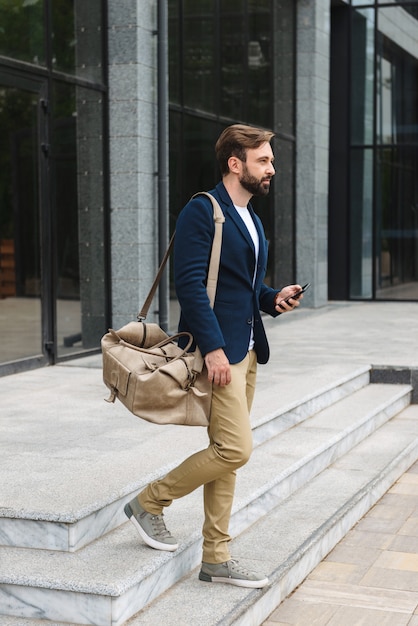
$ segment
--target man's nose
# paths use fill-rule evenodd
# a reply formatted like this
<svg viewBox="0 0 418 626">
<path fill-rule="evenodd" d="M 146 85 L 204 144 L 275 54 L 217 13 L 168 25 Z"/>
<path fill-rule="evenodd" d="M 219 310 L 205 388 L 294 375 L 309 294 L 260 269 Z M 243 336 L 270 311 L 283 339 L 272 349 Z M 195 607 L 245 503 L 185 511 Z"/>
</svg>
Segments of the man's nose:
<svg viewBox="0 0 418 626">
<path fill-rule="evenodd" d="M 275 174 L 275 169 L 273 163 L 270 163 L 269 166 L 268 171 L 269 175 L 274 176 Z"/>
</svg>

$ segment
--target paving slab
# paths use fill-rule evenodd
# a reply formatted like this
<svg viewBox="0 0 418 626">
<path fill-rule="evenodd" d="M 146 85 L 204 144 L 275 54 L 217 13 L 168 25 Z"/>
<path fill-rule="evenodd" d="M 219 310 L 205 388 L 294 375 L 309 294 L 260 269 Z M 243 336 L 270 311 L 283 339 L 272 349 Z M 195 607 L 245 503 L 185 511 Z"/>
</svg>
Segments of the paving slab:
<svg viewBox="0 0 418 626">
<path fill-rule="evenodd" d="M 418 542 L 418 509 L 415 490 L 409 487 L 417 484 L 418 462 L 408 469 L 382 498 L 309 575 L 305 581 L 263 622 L 263 626 L 306 626 L 312 623 L 316 625 L 349 626 L 361 625 L 418 626 Z M 418 407 L 411 407 L 408 412 L 418 418 Z"/>
</svg>

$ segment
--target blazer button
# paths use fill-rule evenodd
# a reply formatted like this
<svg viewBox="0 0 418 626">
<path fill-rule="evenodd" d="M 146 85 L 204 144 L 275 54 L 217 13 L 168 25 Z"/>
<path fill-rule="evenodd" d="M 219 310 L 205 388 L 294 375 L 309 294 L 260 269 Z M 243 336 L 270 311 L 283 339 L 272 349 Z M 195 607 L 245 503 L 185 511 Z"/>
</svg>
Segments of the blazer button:
<svg viewBox="0 0 418 626">
<path fill-rule="evenodd" d="M 252 325 L 252 319 L 247 319 L 247 323 L 248 325 Z"/>
</svg>

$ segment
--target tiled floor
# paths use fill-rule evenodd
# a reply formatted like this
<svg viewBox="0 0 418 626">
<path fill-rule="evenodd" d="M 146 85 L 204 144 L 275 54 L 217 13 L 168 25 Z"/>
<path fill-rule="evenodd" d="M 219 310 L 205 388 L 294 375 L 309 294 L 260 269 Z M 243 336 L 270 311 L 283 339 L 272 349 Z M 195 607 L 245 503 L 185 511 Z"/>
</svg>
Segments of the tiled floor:
<svg viewBox="0 0 418 626">
<path fill-rule="evenodd" d="M 270 626 L 418 626 L 418 464 L 416 462 L 372 509 L 313 571 L 297 590 L 278 607 L 263 625 Z"/>
</svg>

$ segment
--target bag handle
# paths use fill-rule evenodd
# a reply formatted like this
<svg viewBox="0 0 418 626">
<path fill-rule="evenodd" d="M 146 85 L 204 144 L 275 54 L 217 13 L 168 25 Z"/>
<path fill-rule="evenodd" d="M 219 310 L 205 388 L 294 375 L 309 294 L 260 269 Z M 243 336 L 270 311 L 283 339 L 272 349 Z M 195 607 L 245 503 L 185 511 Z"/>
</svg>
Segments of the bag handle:
<svg viewBox="0 0 418 626">
<path fill-rule="evenodd" d="M 220 206 L 216 199 L 209 192 L 198 192 L 192 197 L 194 198 L 200 195 L 205 195 L 210 199 L 213 207 L 213 217 L 215 224 L 215 230 L 209 266 L 207 284 L 207 291 L 211 308 L 213 308 L 216 292 L 217 282 L 219 269 L 222 239 L 222 230 L 225 219 L 224 215 Z M 142 321 L 146 319 L 147 314 L 169 257 L 173 248 L 175 233 L 173 233 L 156 275 L 153 283 L 144 303 L 142 308 L 137 317 L 138 321 Z"/>
<path fill-rule="evenodd" d="M 113 338 L 118 340 L 118 343 L 123 343 L 125 346 L 129 346 L 140 352 L 146 352 L 151 355 L 153 350 L 157 348 L 162 348 L 173 342 L 173 340 L 178 339 L 181 337 L 187 337 L 187 345 L 185 349 L 185 353 L 189 349 L 193 342 L 193 336 L 185 330 L 181 332 L 166 338 L 161 341 L 150 348 L 145 348 L 142 346 L 137 346 L 122 338 L 117 331 L 112 328 L 109 328 L 109 332 Z M 161 353 L 157 352 L 154 354 L 158 355 Z"/>
<path fill-rule="evenodd" d="M 188 337 L 188 342 L 183 351 L 175 357 L 166 357 L 172 360 L 176 360 L 184 356 L 187 352 L 191 346 L 193 342 L 193 336 L 189 333 L 185 331 L 166 338 L 160 342 L 152 346 L 152 348 L 144 348 L 133 344 L 121 338 L 119 334 L 113 329 L 109 329 L 109 333 L 117 340 L 118 344 L 120 344 L 146 354 L 157 356 L 164 356 L 159 352 L 155 351 L 156 349 L 161 348 L 171 343 L 177 339 L 183 336 Z"/>
</svg>

